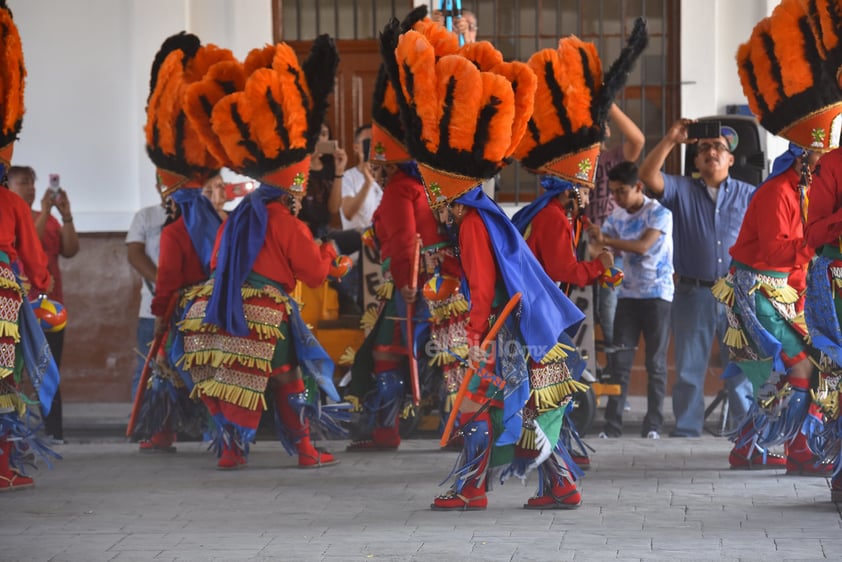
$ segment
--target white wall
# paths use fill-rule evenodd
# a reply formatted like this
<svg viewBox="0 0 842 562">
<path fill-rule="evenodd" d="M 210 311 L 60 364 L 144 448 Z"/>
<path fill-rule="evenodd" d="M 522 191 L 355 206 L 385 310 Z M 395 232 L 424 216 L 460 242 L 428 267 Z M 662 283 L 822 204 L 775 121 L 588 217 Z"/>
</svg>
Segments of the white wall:
<svg viewBox="0 0 842 562">
<path fill-rule="evenodd" d="M 163 39 L 183 29 L 198 34 L 204 41 L 232 49 L 241 58 L 251 49 L 271 41 L 271 0 L 8 0 L 21 33 L 28 73 L 24 127 L 15 151 L 15 163 L 32 165 L 39 174 L 38 191 L 45 187 L 48 173 L 59 172 L 71 199 L 77 229 L 81 231 L 125 231 L 134 212 L 141 206 L 157 203 L 152 166 L 145 153 L 143 131 L 150 64 Z M 682 115 L 693 117 L 723 113 L 727 104 L 745 103 L 733 59 L 738 45 L 749 37 L 752 27 L 778 3 L 774 0 L 682 0 Z M 770 147 L 768 152 L 772 157 L 784 149 Z"/>
<path fill-rule="evenodd" d="M 269 0 L 73 0 L 7 0 L 19 29 L 28 73 L 25 94 L 26 112 L 20 139 L 15 148 L 14 163 L 34 166 L 39 177 L 36 187 L 41 194 L 49 173 L 60 173 L 71 202 L 76 226 L 80 231 L 125 231 L 136 209 L 159 201 L 155 190 L 154 169 L 145 152 L 143 132 L 151 62 L 164 38 L 183 29 L 197 34 L 203 41 L 232 49 L 241 58 L 252 48 L 271 42 L 271 5 Z"/>
<path fill-rule="evenodd" d="M 773 8 L 778 4 L 778 0 L 705 0 L 681 0 L 681 78 L 682 116 L 692 118 L 714 115 L 725 114 L 727 105 L 747 103 L 739 79 L 735 57 L 739 45 L 747 41 L 756 23 L 771 13 Z M 766 148 L 767 160 L 773 160 L 777 155 L 786 150 L 787 142 L 766 132 Z"/>
</svg>

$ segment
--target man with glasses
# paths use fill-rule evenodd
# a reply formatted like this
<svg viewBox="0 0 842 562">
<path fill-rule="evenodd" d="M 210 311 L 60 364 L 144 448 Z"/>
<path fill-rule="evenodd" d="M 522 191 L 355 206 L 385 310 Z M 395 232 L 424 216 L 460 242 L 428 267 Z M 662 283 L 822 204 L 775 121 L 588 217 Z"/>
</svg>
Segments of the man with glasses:
<svg viewBox="0 0 842 562">
<path fill-rule="evenodd" d="M 704 420 L 704 386 L 714 335 L 721 341 L 727 327 L 725 306 L 715 300 L 711 290 L 717 278 L 727 275 L 731 260 L 729 250 L 736 240 L 750 199 L 757 187 L 730 177 L 729 171 L 734 162 L 732 151 L 736 148 L 724 134 L 716 138 L 688 139 L 687 126 L 693 120 L 681 118 L 671 126 L 662 140 L 650 152 L 639 169 L 639 177 L 654 196 L 674 214 L 674 260 L 676 280 L 672 322 L 677 379 L 673 387 L 672 394 L 676 426 L 669 437 L 701 437 Z M 662 173 L 661 169 L 667 157 L 676 145 L 697 142 L 697 153 L 693 161 L 699 173 L 698 178 Z M 743 374 L 725 380 L 731 410 L 735 419 L 742 419 L 748 410 L 753 389 Z M 723 366 L 728 363 L 727 349 L 720 345 L 720 354 Z"/>
</svg>

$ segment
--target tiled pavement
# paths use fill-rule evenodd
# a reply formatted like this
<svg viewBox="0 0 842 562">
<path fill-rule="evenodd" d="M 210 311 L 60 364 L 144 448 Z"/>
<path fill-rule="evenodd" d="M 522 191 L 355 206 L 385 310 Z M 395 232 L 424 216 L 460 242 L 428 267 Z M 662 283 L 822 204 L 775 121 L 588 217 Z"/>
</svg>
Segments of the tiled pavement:
<svg viewBox="0 0 842 562">
<path fill-rule="evenodd" d="M 486 512 L 442 513 L 429 511 L 429 503 L 455 458 L 455 453 L 439 451 L 436 439 L 406 440 L 399 451 L 386 453 L 344 453 L 342 441 L 327 444 L 343 460 L 339 466 L 303 471 L 274 442 L 262 441 L 253 446 L 248 469 L 232 472 L 215 471 L 215 461 L 200 443 L 180 443 L 176 454 L 140 455 L 134 445 L 109 435 L 74 438 L 70 423 L 68 444 L 56 447 L 64 457 L 52 470 L 39 470 L 36 488 L 0 495 L 0 560 L 438 560 L 842 560 L 842 520 L 836 506 L 830 502 L 827 479 L 784 476 L 783 471 L 729 471 L 727 465 L 728 442 L 719 438 L 645 440 L 631 430 L 629 436 L 614 440 L 588 439 L 594 449 L 593 468 L 582 482 L 584 505 L 574 511 L 526 511 L 520 507 L 535 488 L 534 476 L 525 488 L 515 481 L 495 486 Z"/>
</svg>

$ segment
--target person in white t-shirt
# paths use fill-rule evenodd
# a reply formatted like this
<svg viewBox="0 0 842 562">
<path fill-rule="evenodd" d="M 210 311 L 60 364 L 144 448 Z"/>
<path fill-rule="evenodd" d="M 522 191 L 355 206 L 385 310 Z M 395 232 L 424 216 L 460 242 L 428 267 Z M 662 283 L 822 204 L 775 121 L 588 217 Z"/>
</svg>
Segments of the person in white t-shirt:
<svg viewBox="0 0 842 562">
<path fill-rule="evenodd" d="M 152 313 L 151 306 L 156 278 L 161 232 L 167 217 L 164 207 L 159 204 L 140 209 L 134 216 L 126 237 L 127 255 L 129 263 L 142 277 L 141 296 L 137 329 L 137 348 L 142 357 L 138 356 L 135 371 L 132 378 L 132 400 L 134 400 L 143 367 L 145 357 L 148 352 L 154 337 L 155 317 Z"/>
<path fill-rule="evenodd" d="M 340 210 L 340 214 L 343 230 L 352 229 L 363 230 L 370 226 L 374 212 L 379 205 L 382 195 L 382 189 L 375 179 L 368 161 L 369 150 L 371 141 L 371 125 L 367 124 L 359 127 L 355 132 L 353 148 L 357 159 L 357 165 L 353 168 L 345 170 L 342 182 L 342 198 Z"/>
</svg>

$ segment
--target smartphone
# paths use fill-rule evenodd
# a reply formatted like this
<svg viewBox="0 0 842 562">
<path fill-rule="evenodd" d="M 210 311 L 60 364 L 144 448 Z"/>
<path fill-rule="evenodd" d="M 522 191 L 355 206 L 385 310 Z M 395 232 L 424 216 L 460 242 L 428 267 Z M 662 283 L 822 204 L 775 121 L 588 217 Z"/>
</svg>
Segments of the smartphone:
<svg viewBox="0 0 842 562">
<path fill-rule="evenodd" d="M 362 152 L 364 161 L 369 161 L 371 141 L 371 139 L 364 139 L 362 142 Z"/>
<path fill-rule="evenodd" d="M 52 193 L 53 200 L 57 197 L 61 188 L 60 185 L 60 175 L 54 173 L 49 175 L 49 186 L 48 188 Z"/>
<path fill-rule="evenodd" d="M 715 139 L 721 137 L 721 122 L 717 121 L 703 121 L 687 124 L 687 133 L 688 139 Z"/>
<path fill-rule="evenodd" d="M 336 140 L 327 140 L 325 141 L 318 141 L 316 144 L 315 151 L 321 154 L 333 154 L 336 152 L 338 144 Z"/>
</svg>

